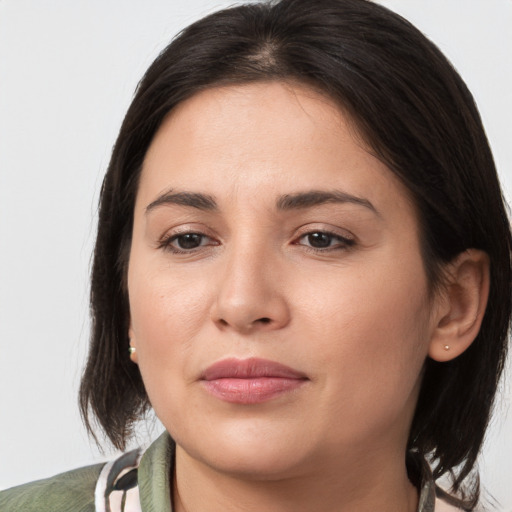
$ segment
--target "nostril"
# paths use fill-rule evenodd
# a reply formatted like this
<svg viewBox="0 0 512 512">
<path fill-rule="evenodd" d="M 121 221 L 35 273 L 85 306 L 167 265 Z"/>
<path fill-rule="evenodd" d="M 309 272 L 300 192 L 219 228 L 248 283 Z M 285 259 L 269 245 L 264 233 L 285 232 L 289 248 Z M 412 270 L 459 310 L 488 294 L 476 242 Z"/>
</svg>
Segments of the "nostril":
<svg viewBox="0 0 512 512">
<path fill-rule="evenodd" d="M 262 318 L 257 318 L 248 322 L 239 321 L 234 317 L 232 322 L 229 319 L 221 318 L 216 319 L 215 321 L 218 327 L 222 329 L 232 327 L 238 330 L 244 331 L 248 332 L 263 326 L 274 325 L 274 319 L 267 317 L 260 317 Z"/>
</svg>

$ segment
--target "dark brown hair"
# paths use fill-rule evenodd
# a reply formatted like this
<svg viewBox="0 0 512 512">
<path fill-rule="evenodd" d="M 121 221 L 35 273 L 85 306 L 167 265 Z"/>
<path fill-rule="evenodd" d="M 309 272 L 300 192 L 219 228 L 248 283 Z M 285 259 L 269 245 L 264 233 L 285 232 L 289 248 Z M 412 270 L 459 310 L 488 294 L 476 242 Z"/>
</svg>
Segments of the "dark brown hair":
<svg viewBox="0 0 512 512">
<path fill-rule="evenodd" d="M 134 424 L 150 406 L 139 371 L 128 356 L 129 305 L 125 283 L 137 186 L 144 156 L 164 117 L 179 103 L 206 88 L 227 84 L 275 80 L 291 80 L 309 85 L 336 100 L 351 116 L 369 148 L 394 172 L 409 190 L 419 213 L 422 230 L 422 252 L 430 284 L 435 286 L 441 275 L 442 265 L 470 247 L 484 250 L 491 259 L 491 292 L 481 331 L 470 348 L 455 360 L 443 364 L 427 359 L 422 387 L 409 439 L 409 448 L 433 457 L 435 478 L 452 471 L 453 492 L 462 496 L 463 482 L 471 472 L 482 444 L 506 354 L 511 310 L 511 233 L 494 163 L 475 103 L 463 81 L 437 47 L 407 21 L 383 7 L 366 0 L 283 0 L 272 2 L 243 5 L 214 13 L 188 27 L 164 50 L 146 72 L 124 119 L 101 191 L 98 230 L 92 272 L 91 307 L 93 324 L 89 357 L 81 385 L 80 400 L 83 417 L 91 432 L 92 413 L 116 448 L 123 448 Z M 479 491 L 475 485 L 466 495 L 465 507 L 472 509 Z"/>
</svg>

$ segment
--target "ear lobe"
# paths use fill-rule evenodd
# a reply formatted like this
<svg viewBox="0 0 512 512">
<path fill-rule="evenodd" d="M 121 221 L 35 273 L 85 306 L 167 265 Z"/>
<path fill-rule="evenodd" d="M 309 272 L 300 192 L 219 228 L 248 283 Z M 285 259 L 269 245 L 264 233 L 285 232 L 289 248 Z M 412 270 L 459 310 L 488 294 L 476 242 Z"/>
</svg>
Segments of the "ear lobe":
<svg viewBox="0 0 512 512">
<path fill-rule="evenodd" d="M 478 334 L 486 308 L 489 293 L 490 279 L 490 265 L 488 256 L 483 250 L 469 249 L 458 255 L 447 267 L 444 288 L 438 299 L 441 303 L 435 328 L 429 347 L 429 356 L 436 361 L 443 362 L 451 360 L 463 353 L 471 344 Z"/>
<path fill-rule="evenodd" d="M 138 355 L 137 357 L 135 338 L 134 332 L 130 321 L 129 331 L 128 332 L 128 336 L 130 341 L 129 344 L 129 356 L 132 362 L 133 362 L 138 365 Z"/>
</svg>

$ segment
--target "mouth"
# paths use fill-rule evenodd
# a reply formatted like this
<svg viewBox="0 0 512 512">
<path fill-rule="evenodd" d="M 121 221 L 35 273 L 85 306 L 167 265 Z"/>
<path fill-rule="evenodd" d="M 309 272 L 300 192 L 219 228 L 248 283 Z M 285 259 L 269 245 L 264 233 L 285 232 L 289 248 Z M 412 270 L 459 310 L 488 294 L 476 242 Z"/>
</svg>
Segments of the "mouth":
<svg viewBox="0 0 512 512">
<path fill-rule="evenodd" d="M 242 359 L 228 358 L 213 364 L 202 373 L 200 380 L 206 391 L 215 397 L 223 401 L 239 404 L 256 404 L 268 401 L 297 389 L 309 380 L 305 374 L 289 367 L 273 361 L 256 358 Z"/>
</svg>

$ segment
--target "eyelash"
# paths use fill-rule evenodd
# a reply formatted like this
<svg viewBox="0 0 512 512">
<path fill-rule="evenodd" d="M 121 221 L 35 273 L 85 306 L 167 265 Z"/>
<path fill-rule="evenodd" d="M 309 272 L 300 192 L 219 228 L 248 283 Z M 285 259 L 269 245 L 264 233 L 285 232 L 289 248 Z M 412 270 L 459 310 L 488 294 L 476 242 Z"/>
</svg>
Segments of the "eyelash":
<svg viewBox="0 0 512 512">
<path fill-rule="evenodd" d="M 322 254 L 333 251 L 347 250 L 354 246 L 356 242 L 354 239 L 342 236 L 336 233 L 324 230 L 317 229 L 306 232 L 297 237 L 292 245 L 300 245 L 309 251 Z M 201 232 L 189 231 L 170 235 L 160 240 L 158 245 L 158 249 L 162 249 L 170 252 L 174 254 L 190 254 L 194 253 L 200 249 L 206 247 L 216 246 L 220 244 L 214 241 L 211 237 Z M 303 239 L 314 235 L 320 235 L 330 238 L 329 243 L 335 240 L 339 243 L 333 246 L 320 248 L 309 245 L 298 243 Z M 201 237 L 201 242 L 198 246 L 187 249 L 175 247 L 172 243 L 185 236 L 194 236 Z M 213 243 L 202 244 L 207 239 L 212 240 Z"/>
<path fill-rule="evenodd" d="M 204 239 L 208 239 L 213 240 L 209 236 L 203 233 L 194 231 L 189 231 L 170 235 L 161 239 L 158 245 L 158 249 L 163 249 L 170 252 L 174 254 L 190 254 L 196 251 L 202 247 L 215 246 L 220 244 L 214 243 L 206 245 L 199 244 L 199 246 L 189 249 L 185 249 L 176 247 L 172 245 L 175 241 L 183 237 L 190 236 L 196 236 L 201 237 L 201 243 Z"/>
<path fill-rule="evenodd" d="M 346 250 L 349 249 L 355 245 L 355 240 L 351 238 L 345 237 L 333 232 L 322 230 L 312 230 L 303 234 L 295 240 L 300 240 L 313 235 L 321 235 L 327 237 L 329 237 L 331 242 L 335 240 L 338 242 L 336 245 L 328 247 L 320 248 L 294 242 L 295 245 L 303 245 L 307 249 L 314 252 L 319 253 L 324 253 L 334 251 Z"/>
</svg>

